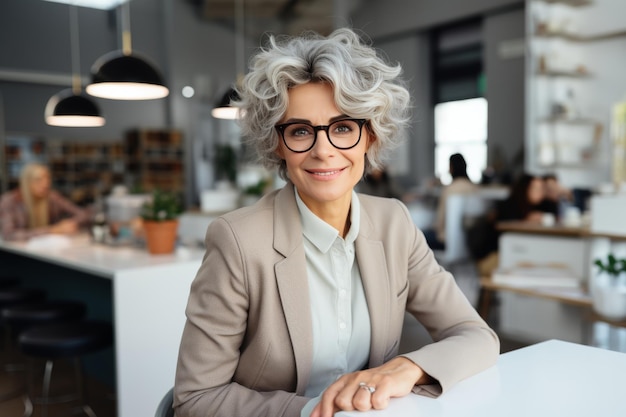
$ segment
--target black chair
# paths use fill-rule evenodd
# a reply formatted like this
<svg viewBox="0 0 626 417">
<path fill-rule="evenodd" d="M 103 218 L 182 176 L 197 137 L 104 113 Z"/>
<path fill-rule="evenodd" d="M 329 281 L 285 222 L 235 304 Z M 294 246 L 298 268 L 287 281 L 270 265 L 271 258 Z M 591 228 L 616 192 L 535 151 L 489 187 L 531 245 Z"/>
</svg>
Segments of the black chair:
<svg viewBox="0 0 626 417">
<path fill-rule="evenodd" d="M 173 388 L 171 388 L 164 396 L 158 405 L 155 415 L 155 417 L 174 417 L 174 409 L 172 408 L 173 402 Z"/>
<path fill-rule="evenodd" d="M 34 385 L 30 385 L 28 390 L 27 411 L 24 415 L 29 417 L 32 413 L 32 403 L 42 404 L 41 416 L 46 417 L 48 404 L 67 401 L 80 400 L 80 405 L 73 410 L 82 412 L 91 417 L 96 416 L 87 402 L 87 393 L 83 382 L 84 376 L 81 362 L 81 358 L 86 355 L 107 348 L 113 344 L 113 329 L 111 324 L 107 322 L 94 320 L 86 320 L 84 321 L 60 323 L 34 327 L 24 330 L 18 338 L 18 348 L 24 354 L 32 358 L 41 358 L 46 361 L 41 396 L 40 398 L 34 398 Z M 73 358 L 76 378 L 76 391 L 62 397 L 50 398 L 50 389 L 54 361 L 61 358 Z M 35 377 L 31 374 L 29 381 L 33 381 Z"/>
</svg>

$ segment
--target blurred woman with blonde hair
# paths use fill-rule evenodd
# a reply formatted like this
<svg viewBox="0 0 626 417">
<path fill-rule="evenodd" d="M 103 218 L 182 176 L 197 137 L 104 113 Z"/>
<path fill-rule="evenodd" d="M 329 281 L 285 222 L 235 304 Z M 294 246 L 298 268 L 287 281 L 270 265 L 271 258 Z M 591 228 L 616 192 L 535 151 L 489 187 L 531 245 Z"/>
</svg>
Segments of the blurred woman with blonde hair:
<svg viewBox="0 0 626 417">
<path fill-rule="evenodd" d="M 55 234 L 72 234 L 77 232 L 79 228 L 87 219 L 87 212 L 76 205 L 51 188 L 51 177 L 49 169 L 40 163 L 29 163 L 21 171 L 19 188 L 4 194 L 0 200 L 0 230 L 3 240 L 25 240 L 34 236 L 50 233 Z"/>
</svg>

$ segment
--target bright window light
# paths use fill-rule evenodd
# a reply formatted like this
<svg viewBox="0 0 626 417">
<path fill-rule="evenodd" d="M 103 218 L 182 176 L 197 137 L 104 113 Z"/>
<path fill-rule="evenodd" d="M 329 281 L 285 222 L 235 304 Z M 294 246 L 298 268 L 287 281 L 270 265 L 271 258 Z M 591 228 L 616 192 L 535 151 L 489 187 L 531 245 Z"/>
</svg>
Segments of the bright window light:
<svg viewBox="0 0 626 417">
<path fill-rule="evenodd" d="M 106 10 L 112 9 L 125 2 L 127 0 L 43 0 L 46 1 L 53 2 L 84 7 Z"/>
<path fill-rule="evenodd" d="M 435 174 L 445 186 L 451 182 L 451 177 L 449 173 L 449 156 L 455 153 L 462 153 L 467 163 L 467 174 L 473 182 L 479 183 L 487 163 L 487 100 L 483 98 L 468 99 L 441 103 L 435 106 Z"/>
</svg>

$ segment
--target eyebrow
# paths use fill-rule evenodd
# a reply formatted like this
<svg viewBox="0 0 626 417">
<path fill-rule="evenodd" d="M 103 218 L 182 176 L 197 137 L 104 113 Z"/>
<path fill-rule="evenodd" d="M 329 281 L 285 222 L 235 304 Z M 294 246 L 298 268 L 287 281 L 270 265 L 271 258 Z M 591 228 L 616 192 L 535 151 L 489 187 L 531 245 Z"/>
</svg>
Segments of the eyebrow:
<svg viewBox="0 0 626 417">
<path fill-rule="evenodd" d="M 312 125 L 311 121 L 307 119 L 291 118 L 290 118 L 279 124 L 298 123 L 306 123 Z M 336 121 L 340 120 L 351 117 L 345 114 L 341 114 L 341 115 L 336 116 L 329 119 L 328 124 L 330 124 Z"/>
</svg>

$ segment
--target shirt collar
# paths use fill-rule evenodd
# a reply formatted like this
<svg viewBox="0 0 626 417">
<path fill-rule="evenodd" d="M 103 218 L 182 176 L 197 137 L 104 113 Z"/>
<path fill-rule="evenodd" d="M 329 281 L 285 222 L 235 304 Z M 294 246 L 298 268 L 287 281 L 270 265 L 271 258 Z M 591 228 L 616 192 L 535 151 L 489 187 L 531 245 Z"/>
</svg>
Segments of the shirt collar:
<svg viewBox="0 0 626 417">
<path fill-rule="evenodd" d="M 301 199 L 296 188 L 295 191 L 296 202 L 299 210 L 302 226 L 303 233 L 306 238 L 324 254 L 328 251 L 339 236 L 339 232 L 314 214 Z M 350 215 L 351 225 L 349 230 L 344 240 L 346 244 L 353 244 L 359 232 L 360 218 L 360 203 L 358 198 L 356 192 L 352 191 Z"/>
</svg>

